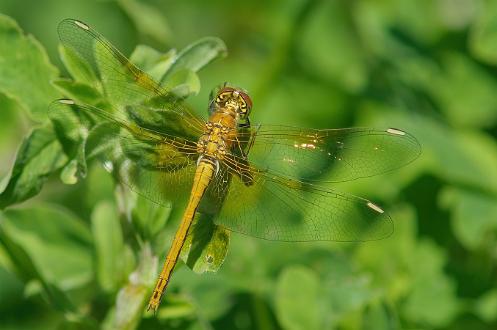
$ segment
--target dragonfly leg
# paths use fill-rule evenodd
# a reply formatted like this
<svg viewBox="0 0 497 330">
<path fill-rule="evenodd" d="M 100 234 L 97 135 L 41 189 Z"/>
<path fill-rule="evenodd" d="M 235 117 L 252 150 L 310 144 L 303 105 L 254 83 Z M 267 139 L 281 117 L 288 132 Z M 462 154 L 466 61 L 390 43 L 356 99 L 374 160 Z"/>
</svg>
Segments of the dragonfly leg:
<svg viewBox="0 0 497 330">
<path fill-rule="evenodd" d="M 246 117 L 244 122 L 239 124 L 238 123 L 238 128 L 243 129 L 247 129 L 251 127 L 250 121 L 248 117 Z"/>
<path fill-rule="evenodd" d="M 248 153 L 254 144 L 257 133 L 259 130 L 261 126 L 260 123 L 255 130 L 251 134 L 250 139 L 248 143 L 247 149 L 245 151 L 248 155 Z"/>
<path fill-rule="evenodd" d="M 238 150 L 240 154 L 243 161 L 244 167 L 246 169 L 241 169 L 241 171 L 236 173 L 236 174 L 240 179 L 246 186 L 251 186 L 254 182 L 254 178 L 251 172 L 249 164 L 248 155 L 250 150 L 254 144 L 257 133 L 261 126 L 258 124 L 256 130 L 251 131 L 249 141 L 243 140 L 245 141 L 238 141 L 237 146 L 238 144 Z M 243 130 L 250 128 L 250 123 L 247 117 L 245 123 L 238 126 Z M 241 126 L 245 125 L 247 126 Z"/>
</svg>

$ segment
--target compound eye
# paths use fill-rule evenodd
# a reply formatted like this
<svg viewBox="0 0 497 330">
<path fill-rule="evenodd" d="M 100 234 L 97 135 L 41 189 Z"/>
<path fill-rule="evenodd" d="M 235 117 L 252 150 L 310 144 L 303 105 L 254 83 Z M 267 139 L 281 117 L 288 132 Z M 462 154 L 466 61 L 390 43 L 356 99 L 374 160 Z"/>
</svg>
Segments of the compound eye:
<svg viewBox="0 0 497 330">
<path fill-rule="evenodd" d="M 252 101 L 250 97 L 245 92 L 241 91 L 239 93 L 239 97 L 243 100 L 242 105 L 242 109 L 244 113 L 250 113 L 250 111 L 252 107 Z"/>
</svg>

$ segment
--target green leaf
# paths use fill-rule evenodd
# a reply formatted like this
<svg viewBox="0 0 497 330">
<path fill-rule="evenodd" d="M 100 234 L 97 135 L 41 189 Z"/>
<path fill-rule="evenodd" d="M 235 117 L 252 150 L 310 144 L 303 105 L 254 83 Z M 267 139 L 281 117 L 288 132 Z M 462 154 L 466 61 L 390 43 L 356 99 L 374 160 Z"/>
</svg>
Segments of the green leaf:
<svg viewBox="0 0 497 330">
<path fill-rule="evenodd" d="M 127 105 L 136 103 L 146 98 L 146 96 L 136 92 L 134 93 L 123 93 L 122 89 L 123 87 L 121 82 L 123 78 L 129 75 L 126 68 L 115 58 L 107 55 L 108 51 L 103 43 L 94 43 L 94 56 L 100 76 L 107 101 L 115 108 L 121 110 Z"/>
<path fill-rule="evenodd" d="M 333 321 L 345 317 L 358 311 L 367 306 L 375 297 L 375 293 L 371 286 L 372 279 L 367 274 L 355 273 L 350 269 L 346 269 L 351 265 L 347 265 L 344 273 L 338 272 L 330 272 L 326 286 L 327 290 L 326 292 L 331 301 L 331 310 L 334 312 L 335 316 L 332 315 L 328 317 Z"/>
<path fill-rule="evenodd" d="M 32 208 L 7 210 L 1 213 L 0 230 L 3 239 L 9 243 L 7 247 L 12 259 L 25 275 L 32 274 L 32 269 L 45 282 L 66 290 L 84 285 L 90 282 L 93 276 L 93 269 L 90 231 L 80 220 L 63 209 L 45 205 L 40 205 Z"/>
<path fill-rule="evenodd" d="M 0 265 L 0 283 L 3 285 L 0 285 L 0 313 L 2 314 L 6 312 L 6 311 L 10 311 L 17 307 L 16 305 L 22 302 L 23 286 L 21 281 L 12 273 Z"/>
<path fill-rule="evenodd" d="M 196 72 L 215 59 L 226 55 L 226 47 L 222 41 L 218 38 L 208 37 L 191 44 L 177 54 L 175 49 L 171 49 L 168 53 L 162 54 L 152 48 L 145 46 L 138 46 L 131 56 L 130 60 L 157 81 L 160 81 L 162 86 L 169 90 L 176 96 L 180 98 L 184 98 L 198 93 L 200 89 L 200 81 Z"/>
<path fill-rule="evenodd" d="M 465 127 L 487 127 L 496 122 L 497 118 L 496 106 L 497 98 L 495 91 L 497 84 L 492 73 L 477 63 L 471 58 L 456 51 L 441 53 L 440 65 L 435 59 L 415 54 L 394 58 L 394 69 L 396 74 L 401 80 L 405 87 L 410 89 L 409 93 L 414 94 L 419 88 L 424 94 L 418 95 L 410 95 L 411 98 L 423 96 L 433 98 L 435 103 L 453 125 Z M 461 97 L 461 95 L 471 95 L 471 97 Z M 405 96 L 398 95 L 404 99 Z M 420 107 L 416 105 L 412 107 Z"/>
<path fill-rule="evenodd" d="M 440 149 L 444 147 L 442 143 L 438 148 L 443 154 L 439 155 L 439 170 L 442 175 L 447 177 L 452 181 L 470 184 L 480 188 L 484 191 L 497 193 L 497 143 L 492 137 L 484 133 L 476 132 L 454 132 L 457 134 L 449 134 L 443 139 L 454 138 L 450 143 L 450 149 L 442 151 Z M 450 159 L 444 159 L 443 156 L 447 156 L 448 152 L 458 152 L 461 154 L 449 157 L 461 162 L 458 164 L 450 163 Z M 448 162 L 454 166 L 447 166 Z M 438 143 L 435 139 L 432 143 Z"/>
<path fill-rule="evenodd" d="M 90 160 L 96 157 L 103 151 L 116 146 L 116 142 L 115 133 L 119 128 L 109 123 L 94 124 L 91 118 L 87 117 L 81 116 L 82 112 L 72 111 L 67 111 L 66 106 L 58 101 L 54 101 L 50 107 L 50 118 L 58 140 L 59 140 L 65 154 L 70 160 L 64 169 L 61 174 L 61 180 L 65 183 L 72 184 L 76 182 L 81 178 L 85 178 L 87 173 L 87 159 Z M 105 103 L 101 103 L 99 108 L 105 108 L 109 105 Z"/>
<path fill-rule="evenodd" d="M 455 284 L 451 278 L 444 273 L 447 261 L 447 257 L 444 250 L 428 240 L 418 241 L 416 226 L 415 210 L 411 207 L 403 207 L 391 215 L 396 221 L 396 232 L 391 238 L 372 244 L 364 244 L 359 247 L 358 260 L 364 269 L 374 276 L 374 283 L 381 291 L 376 293 L 385 296 L 386 301 L 394 301 L 401 307 L 399 311 L 404 318 L 416 324 L 424 324 L 431 329 L 445 326 L 451 323 L 456 316 L 460 309 L 460 302 L 457 298 Z M 339 288 L 344 285 L 334 285 Z"/>
<path fill-rule="evenodd" d="M 187 299 L 181 299 L 181 296 L 177 296 L 169 295 L 167 301 L 167 305 L 160 308 L 157 314 L 157 318 L 163 320 L 168 319 L 172 320 L 182 318 L 190 318 L 194 317 L 196 312 L 195 308 L 192 303 L 192 302 Z"/>
<path fill-rule="evenodd" d="M 276 291 L 276 315 L 281 325 L 286 329 L 323 329 L 322 319 L 323 315 L 321 314 L 323 307 L 320 303 L 319 299 L 320 295 L 320 281 L 316 274 L 311 270 L 302 266 L 289 266 L 279 275 Z"/>
<path fill-rule="evenodd" d="M 167 53 L 163 54 L 156 50 L 151 47 L 144 45 L 138 45 L 133 52 L 130 57 L 130 61 L 142 70 L 151 76 L 155 81 L 159 81 L 163 75 L 167 72 L 177 57 L 177 53 L 175 49 L 170 49 Z"/>
<path fill-rule="evenodd" d="M 149 289 L 154 282 L 154 277 L 157 267 L 157 259 L 153 256 L 149 245 L 145 244 L 140 252 L 139 263 L 138 267 L 129 277 L 129 282 L 121 288 L 117 294 L 115 308 L 109 312 L 104 322 L 103 329 L 135 329 L 140 321 L 151 290 Z"/>
<path fill-rule="evenodd" d="M 170 299 L 173 304 L 177 304 L 178 298 L 174 294 L 175 291 L 180 291 L 180 297 L 188 297 L 188 299 L 194 307 L 198 318 L 202 320 L 215 320 L 226 314 L 233 306 L 233 288 L 230 284 L 228 278 L 224 278 L 219 274 L 212 274 L 208 273 L 201 276 L 193 272 L 188 267 L 176 267 L 170 284 L 163 297 L 161 306 L 158 313 L 161 316 L 161 308 L 167 308 L 169 304 Z"/>
<path fill-rule="evenodd" d="M 171 205 L 167 207 L 154 203 L 140 195 L 135 195 L 136 199 L 135 205 L 132 211 L 132 217 L 135 227 L 145 240 L 153 240 L 163 229 L 171 213 Z"/>
<path fill-rule="evenodd" d="M 122 8 L 131 19 L 140 33 L 149 36 L 162 43 L 170 42 L 172 35 L 172 33 L 167 23 L 167 20 L 159 9 L 140 1 L 132 0 L 119 0 L 118 2 Z"/>
<path fill-rule="evenodd" d="M 184 69 L 176 72 L 170 76 L 165 87 L 169 89 L 173 94 L 180 98 L 185 98 L 191 95 L 196 95 L 200 90 L 200 81 L 198 75 L 194 72 L 188 69 Z"/>
<path fill-rule="evenodd" d="M 409 267 L 409 263 L 412 257 L 412 252 L 417 249 L 416 243 L 417 237 L 417 222 L 415 210 L 407 205 L 397 206 L 392 212 L 391 216 L 395 222 L 395 231 L 393 235 L 387 239 L 382 240 L 376 243 L 360 244 L 355 251 L 355 258 L 364 270 L 374 275 L 375 284 L 385 290 L 384 295 L 390 300 L 398 300 L 403 299 L 410 287 L 410 274 L 406 274 L 404 270 Z"/>
<path fill-rule="evenodd" d="M 467 57 L 456 53 L 450 53 L 445 55 L 442 61 L 445 69 L 441 72 L 434 72 L 428 76 L 425 85 L 435 97 L 451 122 L 459 126 L 473 126 L 484 127 L 489 126 L 496 122 L 497 118 L 497 96 L 495 92 L 497 88 L 497 83 L 491 73 Z M 471 97 L 461 97 L 461 95 L 471 95 Z"/>
<path fill-rule="evenodd" d="M 5 175 L 12 164 L 11 160 L 17 149 L 19 143 L 23 138 L 26 133 L 24 122 L 25 117 L 19 109 L 20 109 L 19 105 L 12 99 L 8 98 L 5 94 L 0 93 L 0 159 L 4 159 L 0 164 L 0 177 Z M 0 193 L 4 188 L 0 182 Z"/>
<path fill-rule="evenodd" d="M 485 8 L 479 11 L 479 15 L 476 22 L 472 27 L 470 31 L 469 45 L 472 53 L 475 57 L 490 64 L 497 64 L 497 18 L 495 15 L 497 8 L 497 3 L 493 1 L 488 1 L 483 5 Z"/>
<path fill-rule="evenodd" d="M 84 314 L 78 310 L 68 294 L 56 286 L 41 279 L 41 283 L 44 290 L 43 295 L 44 299 L 49 303 L 51 307 L 57 311 L 61 312 L 69 322 L 73 324 L 78 326 L 78 328 L 91 329 L 98 329 L 96 321 L 90 317 Z"/>
<path fill-rule="evenodd" d="M 387 308 L 386 304 L 374 303 L 368 307 L 365 313 L 363 320 L 363 325 L 362 329 L 382 329 L 386 330 L 390 329 L 394 330 L 396 329 L 400 329 L 401 327 L 398 321 L 398 316 L 392 308 Z"/>
<path fill-rule="evenodd" d="M 429 241 L 424 240 L 419 242 L 410 260 L 410 271 L 413 277 L 412 290 L 406 298 L 403 308 L 403 313 L 405 317 L 411 321 L 423 324 L 428 324 L 432 327 L 438 328 L 448 326 L 456 316 L 461 306 L 456 297 L 456 286 L 452 279 L 445 275 L 443 270 L 446 257 L 441 249 Z"/>
<path fill-rule="evenodd" d="M 47 107 L 51 100 L 57 97 L 55 89 L 50 85 L 50 81 L 58 76 L 58 70 L 50 63 L 45 51 L 39 43 L 31 36 L 25 36 L 15 21 L 8 17 L 0 14 L 0 53 L 0 92 L 6 94 L 11 98 L 15 99 L 24 109 L 26 109 L 35 120 L 42 121 L 46 120 L 46 114 Z"/>
<path fill-rule="evenodd" d="M 454 188 L 447 188 L 442 192 L 441 201 L 442 207 L 452 212 L 452 225 L 454 233 L 460 242 L 467 248 L 471 250 L 475 250 L 487 246 L 493 245 L 496 241 L 492 234 L 497 228 L 497 201 L 495 197 L 478 192 Z"/>
<path fill-rule="evenodd" d="M 65 79 L 57 79 L 52 81 L 53 85 L 66 97 L 84 103 L 92 105 L 96 105 L 102 102 L 103 97 L 100 92 L 95 89 L 89 85 L 77 81 L 73 81 Z"/>
<path fill-rule="evenodd" d="M 66 184 L 76 184 L 78 181 L 78 163 L 76 159 L 72 159 L 62 170 L 60 176 L 61 181 Z"/>
<path fill-rule="evenodd" d="M 99 86 L 101 92 L 101 86 L 96 74 L 91 67 L 88 62 L 84 61 L 76 52 L 73 48 L 67 48 L 59 44 L 59 55 L 66 68 L 74 80 L 81 84 L 84 84 L 90 86 Z"/>
<path fill-rule="evenodd" d="M 100 285 L 104 291 L 111 292 L 115 290 L 126 280 L 124 251 L 124 241 L 118 213 L 113 204 L 106 202 L 101 202 L 95 208 L 91 216 L 92 226 L 92 232 L 95 246 L 96 258 L 96 264 L 97 278 Z"/>
<path fill-rule="evenodd" d="M 230 232 L 223 227 L 214 224 L 212 217 L 202 214 L 198 214 L 195 218 L 188 234 L 181 252 L 181 257 L 190 269 L 197 273 L 212 272 L 217 272 L 226 258 L 229 242 Z"/>
<path fill-rule="evenodd" d="M 132 122 L 144 128 L 168 135 L 173 135 L 186 138 L 195 142 L 198 138 L 198 130 L 192 127 L 189 121 L 182 120 L 178 120 L 178 116 L 176 112 L 167 109 L 163 110 L 152 105 L 153 106 L 128 106 L 126 109 L 127 116 L 131 119 Z"/>
<path fill-rule="evenodd" d="M 489 323 L 494 322 L 497 318 L 497 288 L 487 292 L 482 295 L 478 300 L 474 306 L 474 311 L 480 318 Z"/>
<path fill-rule="evenodd" d="M 417 1 L 419 2 L 405 1 L 391 1 L 380 4 L 372 2 L 362 2 L 358 4 L 354 14 L 358 16 L 348 18 L 359 27 L 351 27 L 358 30 L 359 36 L 353 36 L 352 38 L 361 38 L 361 41 L 369 46 L 364 50 L 372 50 L 382 58 L 390 60 L 401 57 L 405 54 L 406 46 L 413 46 L 426 43 L 431 44 L 437 42 L 441 37 L 445 31 L 443 24 L 447 21 L 446 14 L 455 12 L 448 10 L 441 10 L 443 5 L 429 0 Z M 399 32 L 403 32 L 409 38 L 399 36 Z M 456 5 L 451 6 L 449 3 L 450 9 L 454 9 Z M 423 20 L 417 19 L 422 16 Z"/>
<path fill-rule="evenodd" d="M 191 44 L 179 52 L 173 64 L 160 81 L 161 85 L 167 84 L 170 76 L 181 70 L 187 69 L 191 71 L 196 72 L 217 58 L 221 58 L 227 56 L 227 47 L 221 39 L 213 37 L 205 37 Z"/>
<path fill-rule="evenodd" d="M 85 145 L 88 133 L 86 131 L 90 128 L 79 124 L 79 119 L 76 113 L 61 111 L 60 102 L 54 101 L 50 107 L 50 119 L 58 140 L 62 148 L 64 154 L 69 158 L 69 162 L 65 166 L 61 173 L 60 177 L 62 181 L 67 184 L 74 184 L 81 178 L 86 177 L 87 171 L 86 155 Z"/>
<path fill-rule="evenodd" d="M 54 310 L 48 310 L 42 306 L 35 307 L 31 305 L 27 305 L 31 307 L 29 315 L 23 314 L 11 314 L 2 319 L 2 330 L 20 330 L 24 329 L 37 330 L 56 329 L 60 327 L 62 322 L 64 322 L 64 316 Z M 12 317 L 14 315 L 17 317 Z"/>
<path fill-rule="evenodd" d="M 367 82 L 367 78 L 365 53 L 354 34 L 355 32 L 352 28 L 348 28 L 349 20 L 344 11 L 349 9 L 344 6 L 339 2 L 327 1 L 322 3 L 318 10 L 314 11 L 312 17 L 302 30 L 301 35 L 297 44 L 299 62 L 310 72 L 327 80 L 332 80 L 346 90 L 356 91 L 363 87 Z M 337 53 L 337 49 L 341 50 L 339 56 L 329 56 Z M 343 27 L 337 30 L 336 25 Z M 322 33 L 322 31 L 327 31 L 327 33 Z"/>
<path fill-rule="evenodd" d="M 61 290 L 56 286 L 50 283 L 44 281 L 43 277 L 40 281 L 44 290 L 44 297 L 53 308 L 58 311 L 70 313 L 74 313 L 76 310 L 74 305 L 67 295 Z"/>
<path fill-rule="evenodd" d="M 66 163 L 67 159 L 64 154 L 60 145 L 56 140 L 53 132 L 50 128 L 35 128 L 28 137 L 23 142 L 18 152 L 16 160 L 8 183 L 4 191 L 0 193 L 0 210 L 10 205 L 21 202 L 35 195 L 40 191 L 48 176 L 59 169 Z"/>
<path fill-rule="evenodd" d="M 111 123 L 104 123 L 106 122 L 95 125 L 91 128 L 89 133 L 84 143 L 84 153 L 88 160 L 95 158 L 104 151 L 115 146 L 117 142 L 116 139 L 116 135 L 120 129 Z"/>
<path fill-rule="evenodd" d="M 80 222 L 62 209 L 42 205 L 28 209 L 9 210 L 0 214 L 0 238 L 16 267 L 24 280 L 29 281 L 24 293 L 25 298 L 42 296 L 53 310 L 63 313 L 65 317 L 82 326 L 89 329 L 95 329 L 96 325 L 94 320 L 80 312 L 76 306 L 81 303 L 81 298 L 71 293 L 86 287 L 93 280 L 89 231 Z"/>
</svg>

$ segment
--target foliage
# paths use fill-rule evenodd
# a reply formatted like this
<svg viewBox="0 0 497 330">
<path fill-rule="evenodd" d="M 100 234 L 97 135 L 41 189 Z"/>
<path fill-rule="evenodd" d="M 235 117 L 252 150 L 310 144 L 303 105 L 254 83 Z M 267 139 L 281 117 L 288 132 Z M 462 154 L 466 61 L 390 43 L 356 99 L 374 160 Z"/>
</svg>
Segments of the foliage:
<svg viewBox="0 0 497 330">
<path fill-rule="evenodd" d="M 4 176 L 0 184 L 0 319 L 3 329 L 103 328 L 126 329 L 184 328 L 297 329 L 393 329 L 397 328 L 492 329 L 497 325 L 496 249 L 497 243 L 497 93 L 495 1 L 310 1 L 194 2 L 179 4 L 130 0 L 98 2 L 67 2 L 52 0 L 43 4 L 57 9 L 36 11 L 38 5 L 21 1 L 0 3 L 0 11 L 14 17 L 24 29 L 37 36 L 26 35 L 13 18 L 0 14 L 0 170 Z M 56 134 L 45 113 L 51 101 L 64 95 L 91 104 L 114 102 L 94 86 L 100 83 L 90 67 L 65 49 L 55 47 L 56 23 L 69 14 L 78 15 L 127 52 L 134 63 L 190 102 L 199 114 L 205 115 L 209 91 L 226 80 L 249 90 L 254 102 L 252 121 L 322 128 L 351 126 L 398 127 L 413 133 L 423 146 L 423 156 L 414 163 L 389 175 L 340 184 L 336 188 L 376 200 L 388 206 L 396 225 L 395 234 L 386 240 L 361 244 L 324 242 L 291 244 L 257 240 L 209 226 L 209 219 L 198 219 L 156 318 L 144 310 L 159 266 L 173 236 L 182 208 L 176 205 L 160 207 L 124 189 L 90 156 L 106 136 L 106 126 L 93 127 L 85 140 L 68 154 L 69 145 Z M 154 47 L 137 45 L 136 38 L 161 50 L 177 44 L 182 50 L 157 51 Z M 231 55 L 224 59 L 226 47 Z"/>
</svg>

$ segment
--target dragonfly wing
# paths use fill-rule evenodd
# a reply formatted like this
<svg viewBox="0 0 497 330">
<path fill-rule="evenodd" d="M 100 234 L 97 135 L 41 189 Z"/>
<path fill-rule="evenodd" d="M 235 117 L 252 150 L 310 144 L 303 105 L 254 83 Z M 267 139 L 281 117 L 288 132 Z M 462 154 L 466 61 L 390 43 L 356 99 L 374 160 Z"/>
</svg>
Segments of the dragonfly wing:
<svg viewBox="0 0 497 330">
<path fill-rule="evenodd" d="M 324 182 L 342 182 L 376 175 L 396 169 L 411 162 L 419 156 L 421 148 L 417 140 L 409 133 L 396 129 L 378 130 L 367 128 L 352 128 L 317 130 L 268 125 L 252 130 L 251 135 L 252 142 L 248 156 L 249 161 L 259 168 L 289 178 L 297 177 L 310 182 L 317 180 Z"/>
<path fill-rule="evenodd" d="M 49 109 L 49 115 L 57 135 L 66 147 L 65 152 L 73 158 L 84 140 L 86 158 L 98 158 L 103 164 L 119 181 L 128 186 L 133 190 L 156 203 L 164 204 L 188 193 L 185 183 L 191 184 L 195 169 L 196 143 L 178 137 L 168 136 L 156 131 L 142 127 L 131 121 L 93 106 L 78 104 L 71 100 L 65 99 L 53 102 Z"/>
<path fill-rule="evenodd" d="M 228 168 L 219 172 L 208 193 L 209 198 L 199 211 L 216 214 L 215 223 L 232 231 L 263 239 L 283 241 L 365 241 L 385 238 L 393 232 L 393 223 L 388 214 L 375 204 L 368 200 L 338 192 L 328 188 L 301 181 L 289 179 L 270 172 L 251 170 L 240 164 L 235 165 L 234 160 L 228 160 L 223 164 Z M 241 175 L 240 168 L 244 168 L 245 173 Z"/>
<path fill-rule="evenodd" d="M 190 191 L 194 176 L 196 166 L 194 161 L 190 161 L 179 166 L 173 171 L 162 168 L 145 168 L 139 163 L 130 161 L 124 157 L 119 160 L 116 171 L 113 165 L 109 168 L 105 157 L 100 157 L 107 169 L 115 174 L 117 180 L 127 186 L 136 193 L 160 205 L 168 205 L 169 201 L 175 202 L 180 201 L 184 202 Z"/>
<path fill-rule="evenodd" d="M 171 127 L 179 121 L 185 122 L 182 127 L 202 125 L 203 121 L 198 119 L 187 106 L 172 93 L 162 87 L 149 76 L 134 65 L 127 58 L 99 33 L 84 23 L 73 19 L 65 19 L 58 25 L 58 32 L 61 43 L 89 65 L 101 82 L 108 100 L 117 108 L 122 110 L 125 106 L 143 104 L 152 105 L 156 108 L 177 114 L 176 120 L 171 123 Z M 87 81 L 92 81 L 92 77 L 88 77 Z"/>
</svg>

